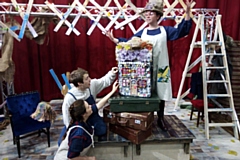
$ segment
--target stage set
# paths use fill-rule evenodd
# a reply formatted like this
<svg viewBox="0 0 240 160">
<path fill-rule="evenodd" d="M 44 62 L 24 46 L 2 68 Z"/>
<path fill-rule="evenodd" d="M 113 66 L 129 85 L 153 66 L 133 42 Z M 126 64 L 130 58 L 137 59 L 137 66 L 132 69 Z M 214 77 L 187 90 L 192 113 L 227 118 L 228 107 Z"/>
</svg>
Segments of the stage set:
<svg viewBox="0 0 240 160">
<path fill-rule="evenodd" d="M 47 101 L 63 97 L 62 92 L 64 84 L 67 91 L 71 88 L 66 73 L 79 67 L 86 67 L 92 77 L 98 77 L 117 63 L 119 70 L 118 76 L 119 84 L 119 93 L 109 99 L 109 104 L 102 110 L 102 116 L 108 127 L 106 140 L 95 142 L 95 147 L 88 152 L 87 156 L 94 156 L 98 159 L 134 160 L 161 159 L 160 155 L 165 159 L 190 159 L 190 145 L 196 137 L 182 122 L 178 117 L 173 114 L 163 116 L 168 127 L 168 131 L 163 131 L 158 127 L 156 113 L 159 109 L 160 100 L 156 93 L 152 92 L 152 44 L 137 40 L 127 43 L 120 43 L 116 45 L 111 42 L 98 42 L 107 46 L 101 52 L 110 52 L 102 58 L 101 54 L 95 53 L 103 46 L 95 46 L 94 49 L 80 50 L 94 43 L 83 42 L 76 38 L 81 36 L 95 38 L 96 31 L 103 38 L 108 30 L 115 29 L 116 36 L 121 35 L 116 31 L 121 31 L 127 28 L 127 35 L 134 34 L 146 27 L 147 25 L 141 12 L 147 1 L 143 2 L 127 0 L 110 0 L 102 1 L 88 0 L 84 1 L 74 0 L 70 2 L 60 1 L 38 1 L 30 0 L 26 2 L 13 0 L 0 3 L 0 46 L 2 55 L 0 59 L 0 74 L 2 103 L 1 108 L 4 117 L 9 119 L 7 109 L 10 104 L 11 94 L 38 90 L 42 99 L 33 100 L 36 107 L 38 101 Z M 172 113 L 180 111 L 180 106 L 186 105 L 182 99 L 189 99 L 187 104 L 192 107 L 191 118 L 194 112 L 198 113 L 197 118 L 198 124 L 200 119 L 204 120 L 205 139 L 211 139 L 211 127 L 231 127 L 233 136 L 238 142 L 240 129 L 235 103 L 236 92 L 231 86 L 236 84 L 235 79 L 236 73 L 229 68 L 227 52 L 229 42 L 233 42 L 232 37 L 223 32 L 222 20 L 223 16 L 218 8 L 197 7 L 197 1 L 192 3 L 191 14 L 193 25 L 190 35 L 181 39 L 187 44 L 182 50 L 184 58 L 170 59 L 173 85 L 173 96 L 176 97 Z M 184 0 L 163 0 L 164 12 L 158 23 L 165 24 L 173 24 L 176 28 L 185 16 L 186 5 Z M 48 48 L 54 46 L 58 48 L 67 48 L 73 45 L 57 43 L 58 37 L 52 34 L 65 34 L 66 43 L 79 43 L 75 46 L 68 49 L 72 52 L 57 61 L 51 59 L 58 59 L 58 55 L 54 53 L 58 50 Z M 30 62 L 29 68 L 25 70 L 32 78 L 24 83 L 27 87 L 22 86 L 21 74 L 26 75 L 20 72 L 24 70 L 19 63 L 13 63 L 15 58 L 23 58 L 23 63 Z M 222 113 L 228 116 L 229 122 L 211 122 L 211 115 L 215 113 Z M 21 53 L 15 52 L 26 52 L 19 44 L 23 42 L 30 42 L 27 50 L 33 52 L 29 61 L 26 56 L 20 57 Z M 193 81 L 200 80 L 202 84 L 197 84 L 202 91 L 203 96 L 197 99 L 193 98 L 198 94 L 193 92 Z M 208 88 L 215 84 L 220 85 L 224 90 L 213 91 Z M 173 42 L 168 44 L 170 58 L 175 52 Z M 52 107 L 59 107 L 54 109 L 57 113 L 57 117 L 61 116 L 61 102 Z M 219 71 L 220 79 L 212 79 L 210 74 L 214 71 Z M 20 157 L 19 141 L 18 136 L 13 135 L 13 141 L 18 145 L 18 156 Z M 24 99 L 31 99 L 29 97 L 18 100 L 21 105 L 29 105 Z M 210 60 L 220 57 L 221 64 L 217 65 Z M 122 58 L 126 53 L 130 54 L 129 50 L 137 55 Z M 49 53 L 48 58 L 38 53 L 45 51 Z M 166 79 L 168 70 L 164 69 L 162 73 Z M 90 25 L 83 29 L 81 25 L 89 22 Z M 38 77 L 42 77 L 38 84 L 33 83 Z M 100 98 L 109 91 L 109 88 L 101 93 Z M 44 61 L 51 64 L 41 68 Z M 176 68 L 181 70 L 181 74 L 175 74 Z M 35 74 L 32 74 L 31 68 L 38 70 Z M 97 69 L 91 64 L 95 64 L 102 67 Z M 176 61 L 182 62 L 180 69 Z M 238 47 L 240 43 L 235 43 L 233 47 Z M 47 43 L 51 45 L 40 48 Z M 46 80 L 52 82 L 44 85 Z M 81 51 L 81 55 L 73 56 Z M 14 121 L 10 118 L 12 127 Z M 50 142 L 51 140 L 51 127 L 50 129 Z M 175 80 L 179 82 L 176 86 Z M 48 145 L 51 145 L 48 138 Z M 34 50 L 38 50 L 36 55 Z M 74 64 L 68 66 L 68 63 Z M 201 74 L 192 74 L 197 72 Z M 49 136 L 49 127 L 47 131 Z M 133 47 L 137 43 L 137 47 Z"/>
</svg>

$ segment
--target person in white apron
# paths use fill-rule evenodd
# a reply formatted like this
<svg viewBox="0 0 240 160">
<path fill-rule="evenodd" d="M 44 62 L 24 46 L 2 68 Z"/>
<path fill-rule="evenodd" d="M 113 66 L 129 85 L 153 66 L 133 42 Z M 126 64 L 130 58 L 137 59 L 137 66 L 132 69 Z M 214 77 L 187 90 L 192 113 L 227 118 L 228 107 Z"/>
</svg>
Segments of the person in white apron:
<svg viewBox="0 0 240 160">
<path fill-rule="evenodd" d="M 112 67 L 111 71 L 109 71 L 106 75 L 99 79 L 91 79 L 87 71 L 81 68 L 79 68 L 71 72 L 70 77 L 71 84 L 70 84 L 72 88 L 68 91 L 64 98 L 63 105 L 62 103 L 62 108 L 63 120 L 64 126 L 60 134 L 58 141 L 58 147 L 61 144 L 63 135 L 65 134 L 66 130 L 69 125 L 71 118 L 68 110 L 70 106 L 74 101 L 78 99 L 82 99 L 88 102 L 89 105 L 95 104 L 96 96 L 104 89 L 112 84 L 116 77 L 117 71 L 118 73 L 118 68 L 116 67 Z M 99 114 L 96 114 L 91 116 L 88 120 L 90 125 L 94 126 L 95 128 L 95 136 L 98 136 L 99 140 L 99 141 L 105 138 L 106 133 L 107 131 L 107 127 L 105 123 L 102 118 Z"/>
<path fill-rule="evenodd" d="M 104 107 L 110 97 L 114 94 L 118 87 L 119 86 L 117 81 L 115 81 L 112 88 L 112 91 L 110 92 L 97 103 L 98 104 L 89 105 L 88 102 L 81 99 L 74 102 L 73 103 L 69 108 L 69 112 L 71 117 L 71 121 L 67 130 L 65 134 L 64 139 L 60 145 L 55 155 L 54 160 L 66 160 L 81 156 L 85 156 L 91 145 L 94 147 L 94 142 L 93 138 L 94 132 L 92 128 L 88 123 L 88 121 L 87 121 L 90 116 L 94 114 L 98 114 L 98 110 Z"/>
<path fill-rule="evenodd" d="M 148 27 L 136 33 L 131 37 L 141 37 L 142 40 L 151 42 L 153 45 L 153 85 L 152 87 L 156 92 L 161 100 L 161 102 L 159 105 L 159 111 L 157 112 L 158 116 L 158 124 L 161 129 L 165 131 L 168 129 L 164 121 L 164 115 L 165 101 L 168 101 L 172 99 L 171 75 L 170 70 L 168 52 L 167 44 L 167 40 L 175 40 L 183 37 L 187 35 L 191 29 L 192 21 L 190 17 L 190 7 L 193 1 L 186 0 L 186 6 L 187 4 L 185 20 L 184 18 L 177 28 L 169 26 L 159 26 L 158 23 L 159 20 L 163 14 L 163 0 L 150 0 L 146 5 L 141 13 L 145 17 L 145 21 L 148 23 Z M 105 34 L 115 43 L 128 41 L 128 39 L 122 38 L 114 38 L 112 31 L 109 31 Z"/>
</svg>

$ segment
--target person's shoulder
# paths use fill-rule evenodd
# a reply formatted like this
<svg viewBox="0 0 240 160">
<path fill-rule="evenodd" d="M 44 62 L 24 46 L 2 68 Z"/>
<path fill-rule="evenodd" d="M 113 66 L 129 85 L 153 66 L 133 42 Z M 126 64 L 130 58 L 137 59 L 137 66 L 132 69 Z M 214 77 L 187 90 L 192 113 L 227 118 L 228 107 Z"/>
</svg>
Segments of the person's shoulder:
<svg viewBox="0 0 240 160">
<path fill-rule="evenodd" d="M 142 29 L 135 34 L 134 34 L 133 38 L 134 36 L 138 37 L 141 37 L 142 33 L 143 33 L 144 29 L 147 29 L 145 28 L 143 29 Z"/>
<path fill-rule="evenodd" d="M 101 82 L 101 78 L 98 79 L 94 78 L 92 79 L 91 80 L 90 89 L 93 85 L 94 86 L 100 82 Z"/>
<path fill-rule="evenodd" d="M 86 91 L 87 93 L 87 89 L 83 91 L 78 89 L 77 87 L 75 87 L 71 88 L 68 92 L 68 94 L 73 94 L 75 96 L 83 95 Z"/>
<path fill-rule="evenodd" d="M 75 125 L 71 127 L 71 129 L 70 133 L 73 135 L 79 135 L 83 134 L 84 131 L 82 126 L 80 125 Z"/>
<path fill-rule="evenodd" d="M 71 93 L 76 91 L 77 90 L 79 89 L 73 85 L 72 87 L 71 85 L 71 89 L 67 92 L 71 92 Z"/>
<path fill-rule="evenodd" d="M 91 78 L 91 83 L 94 82 L 95 82 L 99 79 L 94 78 L 92 80 Z"/>
<path fill-rule="evenodd" d="M 64 97 L 64 102 L 66 103 L 70 103 L 68 102 L 72 103 L 72 101 L 75 101 L 76 96 L 77 98 L 78 89 L 75 87 L 72 88 L 66 93 Z"/>
<path fill-rule="evenodd" d="M 65 95 L 63 100 L 64 102 L 69 100 L 71 97 L 71 95 L 67 92 Z"/>
</svg>

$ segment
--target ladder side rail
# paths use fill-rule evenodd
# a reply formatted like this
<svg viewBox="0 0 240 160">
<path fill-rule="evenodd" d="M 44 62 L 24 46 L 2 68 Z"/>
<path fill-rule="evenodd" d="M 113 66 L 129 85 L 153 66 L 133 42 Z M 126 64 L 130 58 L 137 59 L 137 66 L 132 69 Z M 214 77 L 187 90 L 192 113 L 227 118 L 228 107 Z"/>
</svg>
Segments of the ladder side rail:
<svg viewBox="0 0 240 160">
<path fill-rule="evenodd" d="M 227 58 L 225 44 L 223 36 L 223 34 L 221 26 L 221 15 L 218 15 L 217 18 L 217 24 L 216 24 L 218 29 L 219 35 L 219 39 L 221 43 L 220 46 L 221 44 L 221 51 L 223 55 L 223 66 L 227 67 L 226 68 L 224 71 L 224 75 L 222 76 L 224 76 L 226 80 L 230 82 L 229 70 L 228 67 Z M 231 84 L 229 83 L 226 89 L 227 89 L 227 94 L 228 94 L 232 95 L 231 86 Z M 231 104 L 230 102 L 229 104 Z M 234 106 L 233 104 L 232 106 Z"/>
<path fill-rule="evenodd" d="M 205 33 L 205 29 L 204 24 L 205 26 L 204 19 L 204 15 L 201 15 L 202 19 L 201 20 L 201 44 L 202 48 L 201 46 L 202 54 L 202 76 L 203 88 L 203 92 L 204 108 L 205 113 L 204 111 L 205 130 L 205 134 L 207 139 L 209 139 L 209 127 L 208 122 L 209 124 L 208 113 L 208 108 L 207 91 L 207 85 L 206 80 L 207 76 L 206 69 L 206 59 L 205 55 L 206 51 L 206 47 L 205 43 L 206 37 L 204 37 Z"/>
<path fill-rule="evenodd" d="M 240 134 L 240 126 L 238 118 L 235 110 L 233 98 L 231 83 L 230 79 L 228 66 L 227 61 L 226 50 L 224 41 L 223 36 L 222 28 L 221 23 L 221 15 L 217 15 L 216 20 L 217 18 L 217 26 L 219 34 L 219 38 L 221 42 L 222 42 L 221 47 L 222 54 L 224 54 L 223 59 L 224 59 L 223 62 L 224 66 L 226 66 L 225 73 L 226 80 L 229 81 L 228 86 L 228 94 L 232 95 L 231 96 L 229 99 L 230 109 L 231 107 L 233 111 L 232 114 L 232 119 L 234 122 L 232 123 L 235 123 L 234 132 L 235 137 L 238 138 L 238 131 Z"/>
<path fill-rule="evenodd" d="M 218 33 L 218 27 L 215 27 L 214 34 L 214 36 L 213 41 L 217 41 Z M 217 21 L 217 18 L 214 19 Z M 216 23 L 215 25 L 217 25 Z"/>
<path fill-rule="evenodd" d="M 212 23 L 210 25 L 210 38 L 209 36 L 210 41 L 214 38 L 212 37 L 213 35 L 212 36 L 213 31 L 213 27 L 214 17 L 211 18 Z"/>
<path fill-rule="evenodd" d="M 221 51 L 224 56 L 223 57 L 223 66 L 227 67 L 226 68 L 224 71 L 224 75 L 226 80 L 229 81 L 227 90 L 227 94 L 233 95 L 232 94 L 232 90 L 230 80 L 229 71 L 227 62 L 227 58 L 226 53 L 225 44 L 223 36 L 223 34 L 221 26 L 221 15 L 218 15 L 216 19 L 217 19 L 217 26 L 219 34 L 219 38 L 221 43 Z M 233 101 L 231 102 L 230 100 L 230 104 L 229 102 L 231 108 L 235 106 L 234 105 Z"/>
<path fill-rule="evenodd" d="M 178 92 L 177 98 L 175 102 L 174 110 L 176 110 L 179 103 L 182 91 L 182 90 L 185 80 L 188 70 L 188 68 L 192 55 L 193 50 L 194 48 L 198 33 L 199 27 L 200 29 L 201 17 L 199 17 L 197 24 L 195 28 L 195 29 L 192 41 L 190 45 L 190 49 L 189 51 L 187 60 L 185 66 L 184 70 L 182 74 L 182 77 L 180 85 Z"/>
</svg>

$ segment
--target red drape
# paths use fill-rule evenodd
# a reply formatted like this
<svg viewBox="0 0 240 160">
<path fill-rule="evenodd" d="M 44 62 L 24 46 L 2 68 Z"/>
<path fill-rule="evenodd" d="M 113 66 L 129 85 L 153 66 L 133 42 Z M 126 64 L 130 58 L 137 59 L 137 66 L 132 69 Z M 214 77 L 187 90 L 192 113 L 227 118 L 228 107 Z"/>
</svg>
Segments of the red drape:
<svg viewBox="0 0 240 160">
<path fill-rule="evenodd" d="M 82 18 L 77 24 L 76 28 L 81 32 L 80 36 L 76 36 L 73 32 L 69 37 L 65 35 L 67 28 L 61 28 L 58 32 L 54 32 L 54 24 L 49 25 L 49 33 L 43 45 L 38 45 L 32 40 L 25 37 L 20 42 L 14 41 L 13 60 L 15 62 L 16 68 L 14 84 L 16 93 L 37 90 L 41 93 L 42 100 L 48 101 L 55 98 L 63 98 L 48 69 L 53 69 L 63 85 L 64 82 L 60 74 L 76 69 L 77 67 L 81 67 L 89 71 L 90 76 L 93 78 L 100 78 L 114 66 L 116 66 L 115 55 L 115 45 L 97 28 L 93 31 L 92 35 L 88 36 L 85 34 L 92 24 L 88 18 Z M 224 32 L 232 37 L 236 40 L 240 40 L 240 33 L 239 28 L 240 24 L 240 0 L 210 0 L 196 0 L 196 4 L 195 8 L 213 8 L 220 9 L 220 14 L 222 14 L 222 25 Z M 172 76 L 173 92 L 174 97 L 176 97 L 180 83 L 182 74 L 185 64 L 195 26 L 193 25 L 189 36 L 173 42 L 168 43 Z M 126 37 L 128 38 L 132 36 L 131 30 L 127 26 L 122 30 L 115 30 L 113 34 L 117 37 Z M 131 0 L 138 7 L 142 7 L 146 4 L 146 0 Z M 68 4 L 72 2 L 72 0 L 51 0 L 56 4 Z M 105 26 L 110 22 L 106 19 L 102 19 L 100 23 Z M 140 19 L 132 23 L 136 26 L 140 26 L 142 22 Z M 173 21 L 164 21 L 163 25 L 174 25 Z M 106 94 L 111 89 L 107 87 L 99 96 Z M 43 4 L 45 0 L 35 0 L 34 4 Z M 197 50 L 193 53 L 193 58 L 198 56 L 201 53 Z M 101 0 L 96 0 L 99 4 L 104 5 L 105 1 Z M 27 3 L 29 0 L 18 0 L 19 3 Z M 119 0 L 123 6 L 124 0 Z M 174 1 L 173 0 L 169 0 L 170 4 Z M 5 2 L 10 2 L 10 0 L 5 0 Z M 186 89 L 187 83 L 184 88 Z M 83 3 L 83 0 L 79 1 Z"/>
</svg>

